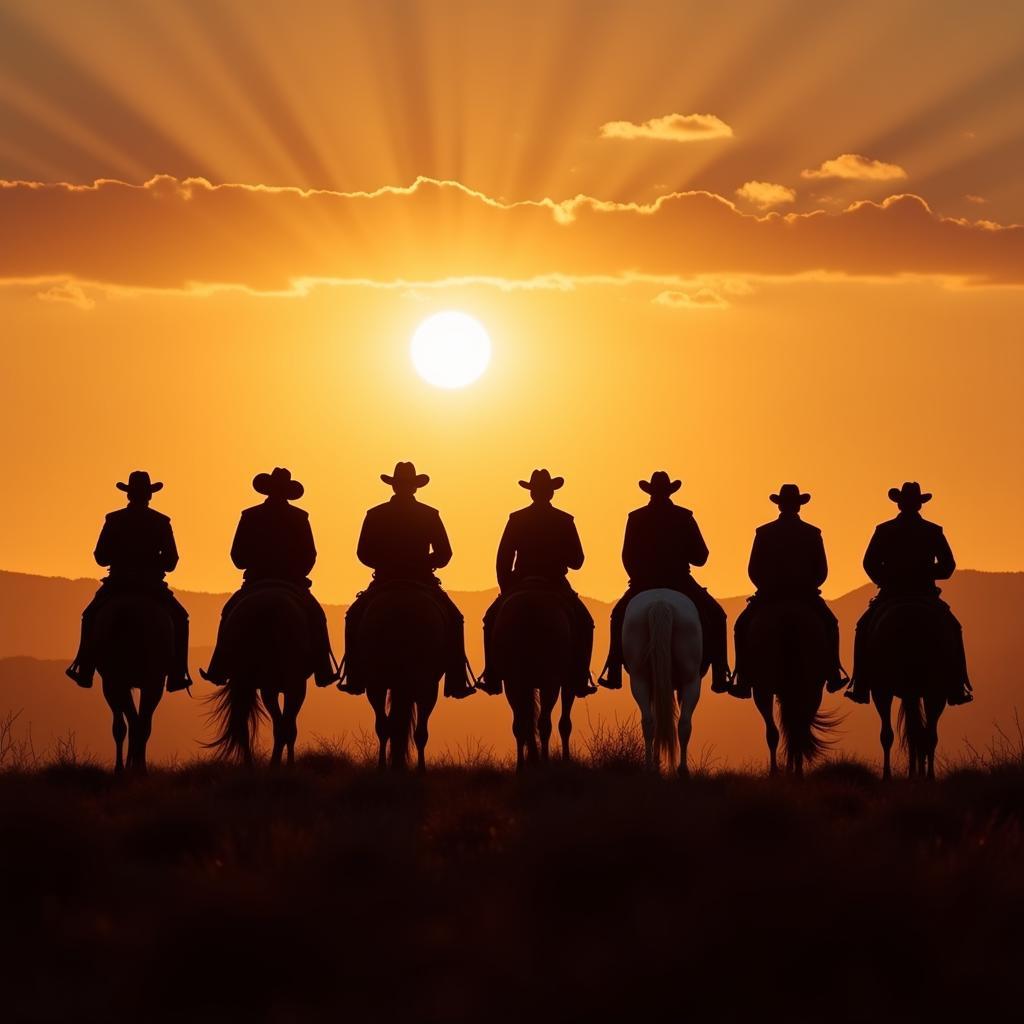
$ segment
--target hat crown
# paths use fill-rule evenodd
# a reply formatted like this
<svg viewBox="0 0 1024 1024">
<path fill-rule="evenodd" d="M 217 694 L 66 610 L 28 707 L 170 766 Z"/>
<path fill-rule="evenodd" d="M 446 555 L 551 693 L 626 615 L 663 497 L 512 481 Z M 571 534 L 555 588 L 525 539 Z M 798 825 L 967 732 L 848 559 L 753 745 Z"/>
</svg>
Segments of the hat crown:
<svg viewBox="0 0 1024 1024">
<path fill-rule="evenodd" d="M 253 480 L 253 487 L 256 492 L 272 497 L 283 497 L 287 500 L 294 500 L 302 496 L 304 492 L 304 488 L 302 484 L 292 478 L 291 470 L 283 467 L 276 467 L 269 473 L 258 473 Z"/>
<path fill-rule="evenodd" d="M 134 470 L 129 474 L 127 483 L 119 482 L 115 485 L 118 489 L 127 493 L 131 496 L 143 495 L 150 496 L 163 488 L 163 482 L 153 482 L 148 471 Z"/>
<path fill-rule="evenodd" d="M 923 504 L 932 499 L 931 493 L 923 492 L 918 481 L 905 481 L 900 488 L 891 488 L 888 493 L 889 499 L 898 504 L 903 503 L 918 503 Z"/>
<path fill-rule="evenodd" d="M 639 481 L 638 485 L 642 491 L 652 496 L 664 496 L 674 494 L 682 485 L 681 480 L 672 480 L 669 474 L 663 470 L 658 470 L 653 472 L 649 481 Z"/>
<path fill-rule="evenodd" d="M 381 474 L 381 480 L 389 485 L 412 486 L 416 488 L 425 486 L 430 480 L 429 475 L 417 473 L 414 463 L 398 461 L 395 466 L 393 474 Z"/>
<path fill-rule="evenodd" d="M 553 477 L 548 469 L 533 469 L 528 481 L 519 480 L 520 486 L 531 491 L 553 491 L 562 487 L 564 483 L 564 478 L 559 476 Z"/>
<path fill-rule="evenodd" d="M 771 501 L 777 505 L 790 505 L 795 503 L 799 505 L 806 504 L 810 499 L 810 494 L 802 492 L 799 486 L 794 483 L 785 483 L 779 487 L 778 492 L 769 496 Z"/>
</svg>

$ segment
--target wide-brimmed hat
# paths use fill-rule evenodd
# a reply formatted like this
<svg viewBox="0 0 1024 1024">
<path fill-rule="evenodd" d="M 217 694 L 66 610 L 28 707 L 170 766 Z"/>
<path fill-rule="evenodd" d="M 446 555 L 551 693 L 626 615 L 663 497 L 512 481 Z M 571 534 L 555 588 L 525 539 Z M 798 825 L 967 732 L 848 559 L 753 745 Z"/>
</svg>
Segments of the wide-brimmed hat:
<svg viewBox="0 0 1024 1024">
<path fill-rule="evenodd" d="M 932 499 L 933 494 L 924 492 L 923 494 L 919 483 L 915 481 L 903 482 L 902 488 L 891 488 L 888 492 L 888 496 L 890 500 L 898 504 L 902 502 L 918 502 L 922 505 Z"/>
<path fill-rule="evenodd" d="M 387 484 L 392 485 L 396 483 L 403 484 L 413 484 L 417 489 L 429 484 L 430 477 L 426 474 L 418 474 L 412 462 L 397 462 L 392 475 L 384 474 L 380 475 L 381 480 Z"/>
<path fill-rule="evenodd" d="M 518 481 L 519 485 L 525 489 L 532 491 L 537 489 L 554 491 L 560 489 L 564 484 L 564 478 L 560 476 L 552 477 L 550 473 L 547 469 L 536 469 L 532 471 L 529 481 L 522 480 Z"/>
<path fill-rule="evenodd" d="M 649 481 L 642 480 L 637 483 L 640 489 L 651 496 L 669 496 L 679 490 L 682 485 L 681 480 L 671 480 L 669 474 L 662 469 L 653 473 Z"/>
<path fill-rule="evenodd" d="M 286 500 L 296 500 L 304 494 L 304 487 L 300 482 L 292 479 L 290 470 L 280 467 L 275 467 L 271 473 L 260 473 L 255 476 L 252 483 L 253 487 L 258 493 L 273 497 L 282 497 Z"/>
<path fill-rule="evenodd" d="M 770 495 L 770 500 L 777 505 L 795 502 L 802 506 L 811 500 L 811 494 L 802 492 L 795 483 L 787 483 L 782 485 L 777 493 Z"/>
<path fill-rule="evenodd" d="M 118 489 L 127 493 L 131 496 L 141 494 L 149 496 L 163 488 L 163 482 L 152 482 L 147 471 L 136 470 L 129 473 L 128 483 L 120 482 L 115 483 Z"/>
</svg>

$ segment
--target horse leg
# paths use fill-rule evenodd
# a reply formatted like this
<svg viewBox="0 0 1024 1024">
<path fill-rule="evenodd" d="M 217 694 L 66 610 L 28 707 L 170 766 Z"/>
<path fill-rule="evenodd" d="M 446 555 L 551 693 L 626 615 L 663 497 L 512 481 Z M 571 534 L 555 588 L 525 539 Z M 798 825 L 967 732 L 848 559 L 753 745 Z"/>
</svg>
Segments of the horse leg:
<svg viewBox="0 0 1024 1024">
<path fill-rule="evenodd" d="M 426 771 L 425 750 L 429 737 L 428 726 L 429 719 L 436 705 L 438 692 L 437 684 L 436 682 L 424 688 L 417 702 L 417 719 L 414 734 L 414 740 L 417 752 L 417 772 L 422 773 Z"/>
<path fill-rule="evenodd" d="M 539 689 L 540 703 L 537 722 L 540 745 L 540 762 L 545 763 L 549 762 L 550 738 L 553 730 L 552 719 L 553 709 L 559 695 L 559 689 L 553 686 L 548 688 L 543 687 Z"/>
<path fill-rule="evenodd" d="M 265 687 L 260 687 L 260 695 L 264 705 L 269 713 L 272 725 L 273 745 L 270 761 L 272 768 L 280 765 L 284 746 L 283 723 L 283 716 L 279 701 L 279 695 L 278 691 Z"/>
<path fill-rule="evenodd" d="M 640 711 L 641 725 L 645 749 L 645 766 L 647 770 L 652 771 L 656 770 L 657 766 L 654 761 L 654 741 L 655 725 L 653 703 L 653 685 L 638 669 L 630 674 L 630 689 Z"/>
<path fill-rule="evenodd" d="M 127 722 L 127 745 L 126 768 L 131 771 L 135 769 L 139 758 L 138 751 L 139 729 L 139 716 L 132 693 L 130 688 L 126 687 L 121 700 L 121 706 Z"/>
<path fill-rule="evenodd" d="M 926 772 L 928 780 L 934 780 L 935 776 L 934 764 L 938 738 L 938 722 L 945 708 L 945 698 L 928 698 L 925 703 L 926 717 L 925 735 L 926 739 Z"/>
<path fill-rule="evenodd" d="M 562 747 L 562 759 L 567 762 L 571 760 L 570 739 L 572 728 L 571 713 L 575 698 L 575 694 L 567 687 L 563 687 L 561 693 L 561 711 L 558 726 Z"/>
<path fill-rule="evenodd" d="M 104 696 L 112 713 L 112 732 L 116 750 L 114 774 L 121 774 L 125 769 L 124 752 L 124 744 L 128 729 L 123 709 L 113 686 L 104 680 L 102 686 Z"/>
<path fill-rule="evenodd" d="M 512 728 L 517 747 L 517 770 L 522 770 L 527 762 L 535 760 L 536 752 L 533 695 L 532 689 L 524 687 L 517 683 L 507 683 L 506 690 L 512 708 L 513 716 Z"/>
<path fill-rule="evenodd" d="M 145 774 L 147 768 L 147 762 L 146 758 L 147 746 L 152 730 L 152 722 L 155 711 L 163 696 L 164 688 L 162 684 L 140 689 L 139 706 L 135 724 L 136 737 L 134 766 L 135 770 Z"/>
<path fill-rule="evenodd" d="M 386 699 L 387 693 L 386 689 L 379 691 L 375 690 L 368 690 L 368 697 L 375 715 L 375 732 L 378 739 L 379 748 L 378 759 L 378 771 L 385 771 L 387 764 L 387 741 L 388 735 L 387 728 Z"/>
<path fill-rule="evenodd" d="M 299 686 L 285 690 L 281 729 L 283 741 L 286 749 L 288 766 L 292 766 L 294 762 L 294 750 L 297 737 L 297 718 L 306 697 L 306 682 L 302 681 Z"/>
<path fill-rule="evenodd" d="M 874 692 L 872 698 L 880 718 L 881 724 L 880 740 L 883 752 L 883 771 L 882 776 L 883 780 L 890 780 L 892 776 L 891 763 L 891 751 L 894 741 L 895 735 L 891 720 L 892 696 Z"/>
<path fill-rule="evenodd" d="M 678 773 L 681 778 L 689 778 L 688 757 L 688 746 L 692 733 L 692 717 L 700 695 L 700 679 L 698 678 L 683 687 L 679 694 L 678 702 L 679 706 L 678 732 L 679 740 L 679 760 Z"/>
<path fill-rule="evenodd" d="M 767 746 L 768 744 L 770 764 L 769 771 L 771 776 L 777 775 L 778 771 L 777 753 L 780 735 L 774 719 L 774 695 L 769 691 L 755 689 L 754 696 L 755 704 L 765 723 Z"/>
</svg>

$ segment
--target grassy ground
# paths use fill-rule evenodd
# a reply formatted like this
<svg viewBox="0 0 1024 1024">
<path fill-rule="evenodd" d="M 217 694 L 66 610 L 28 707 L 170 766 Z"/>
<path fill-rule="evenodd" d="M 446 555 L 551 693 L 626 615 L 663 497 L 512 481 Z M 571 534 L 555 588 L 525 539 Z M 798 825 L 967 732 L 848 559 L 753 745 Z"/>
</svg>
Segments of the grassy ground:
<svg viewBox="0 0 1024 1024">
<path fill-rule="evenodd" d="M 424 777 L 381 776 L 336 752 L 307 756 L 291 771 L 243 770 L 204 763 L 123 780 L 67 756 L 48 766 L 0 772 L 0 862 L 4 907 L 0 956 L 4 1019 L 11 1021 L 469 1021 L 690 1019 L 695 1020 L 881 1021 L 1018 1016 L 1024 911 L 1024 767 L 1018 762 L 958 770 L 935 784 L 880 783 L 866 767 L 848 763 L 828 765 L 800 784 L 741 775 L 701 774 L 686 783 L 649 777 L 635 768 L 635 748 L 625 739 L 591 752 L 593 763 L 514 775 L 485 764 L 441 767 Z"/>
</svg>

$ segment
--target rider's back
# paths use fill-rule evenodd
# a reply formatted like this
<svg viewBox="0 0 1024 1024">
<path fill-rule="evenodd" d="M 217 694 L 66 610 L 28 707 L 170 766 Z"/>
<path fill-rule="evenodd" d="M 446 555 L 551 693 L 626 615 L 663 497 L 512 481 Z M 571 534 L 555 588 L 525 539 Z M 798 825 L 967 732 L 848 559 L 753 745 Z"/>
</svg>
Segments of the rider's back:
<svg viewBox="0 0 1024 1024">
<path fill-rule="evenodd" d="M 244 580 L 251 581 L 269 579 L 302 580 L 308 575 L 316 561 L 316 552 L 307 511 L 285 502 L 267 501 L 242 511 L 231 552 L 232 560 L 237 567 L 244 570 Z"/>
<path fill-rule="evenodd" d="M 374 569 L 376 579 L 431 579 L 434 568 L 442 567 L 452 555 L 438 510 L 417 500 L 396 497 L 367 510 L 356 554 L 362 563 Z"/>
<path fill-rule="evenodd" d="M 871 579 L 880 587 L 902 591 L 927 592 L 933 590 L 936 579 L 948 579 L 955 568 L 955 562 L 941 526 L 916 515 L 901 514 L 877 526 L 865 556 L 864 567 Z"/>
<path fill-rule="evenodd" d="M 583 564 L 583 554 L 573 516 L 546 503 L 534 503 L 510 514 L 499 554 L 499 563 L 504 561 L 503 552 L 514 552 L 513 577 L 518 580 L 541 579 L 556 581 L 565 577 L 569 569 L 577 569 Z"/>
<path fill-rule="evenodd" d="M 652 502 L 633 511 L 628 516 L 622 561 L 633 583 L 672 586 L 672 581 L 689 576 L 691 565 L 703 565 L 707 560 L 708 552 L 692 512 L 686 508 L 667 501 Z"/>
<path fill-rule="evenodd" d="M 135 579 L 146 581 L 161 581 L 166 573 L 175 569 L 178 559 L 169 517 L 147 506 L 130 505 L 107 514 L 95 552 L 95 558 L 100 565 L 109 566 L 110 576 L 114 580 Z"/>
<path fill-rule="evenodd" d="M 761 595 L 774 597 L 801 596 L 816 593 L 828 575 L 821 530 L 795 516 L 782 516 L 757 528 L 749 566 L 749 576 Z"/>
</svg>

